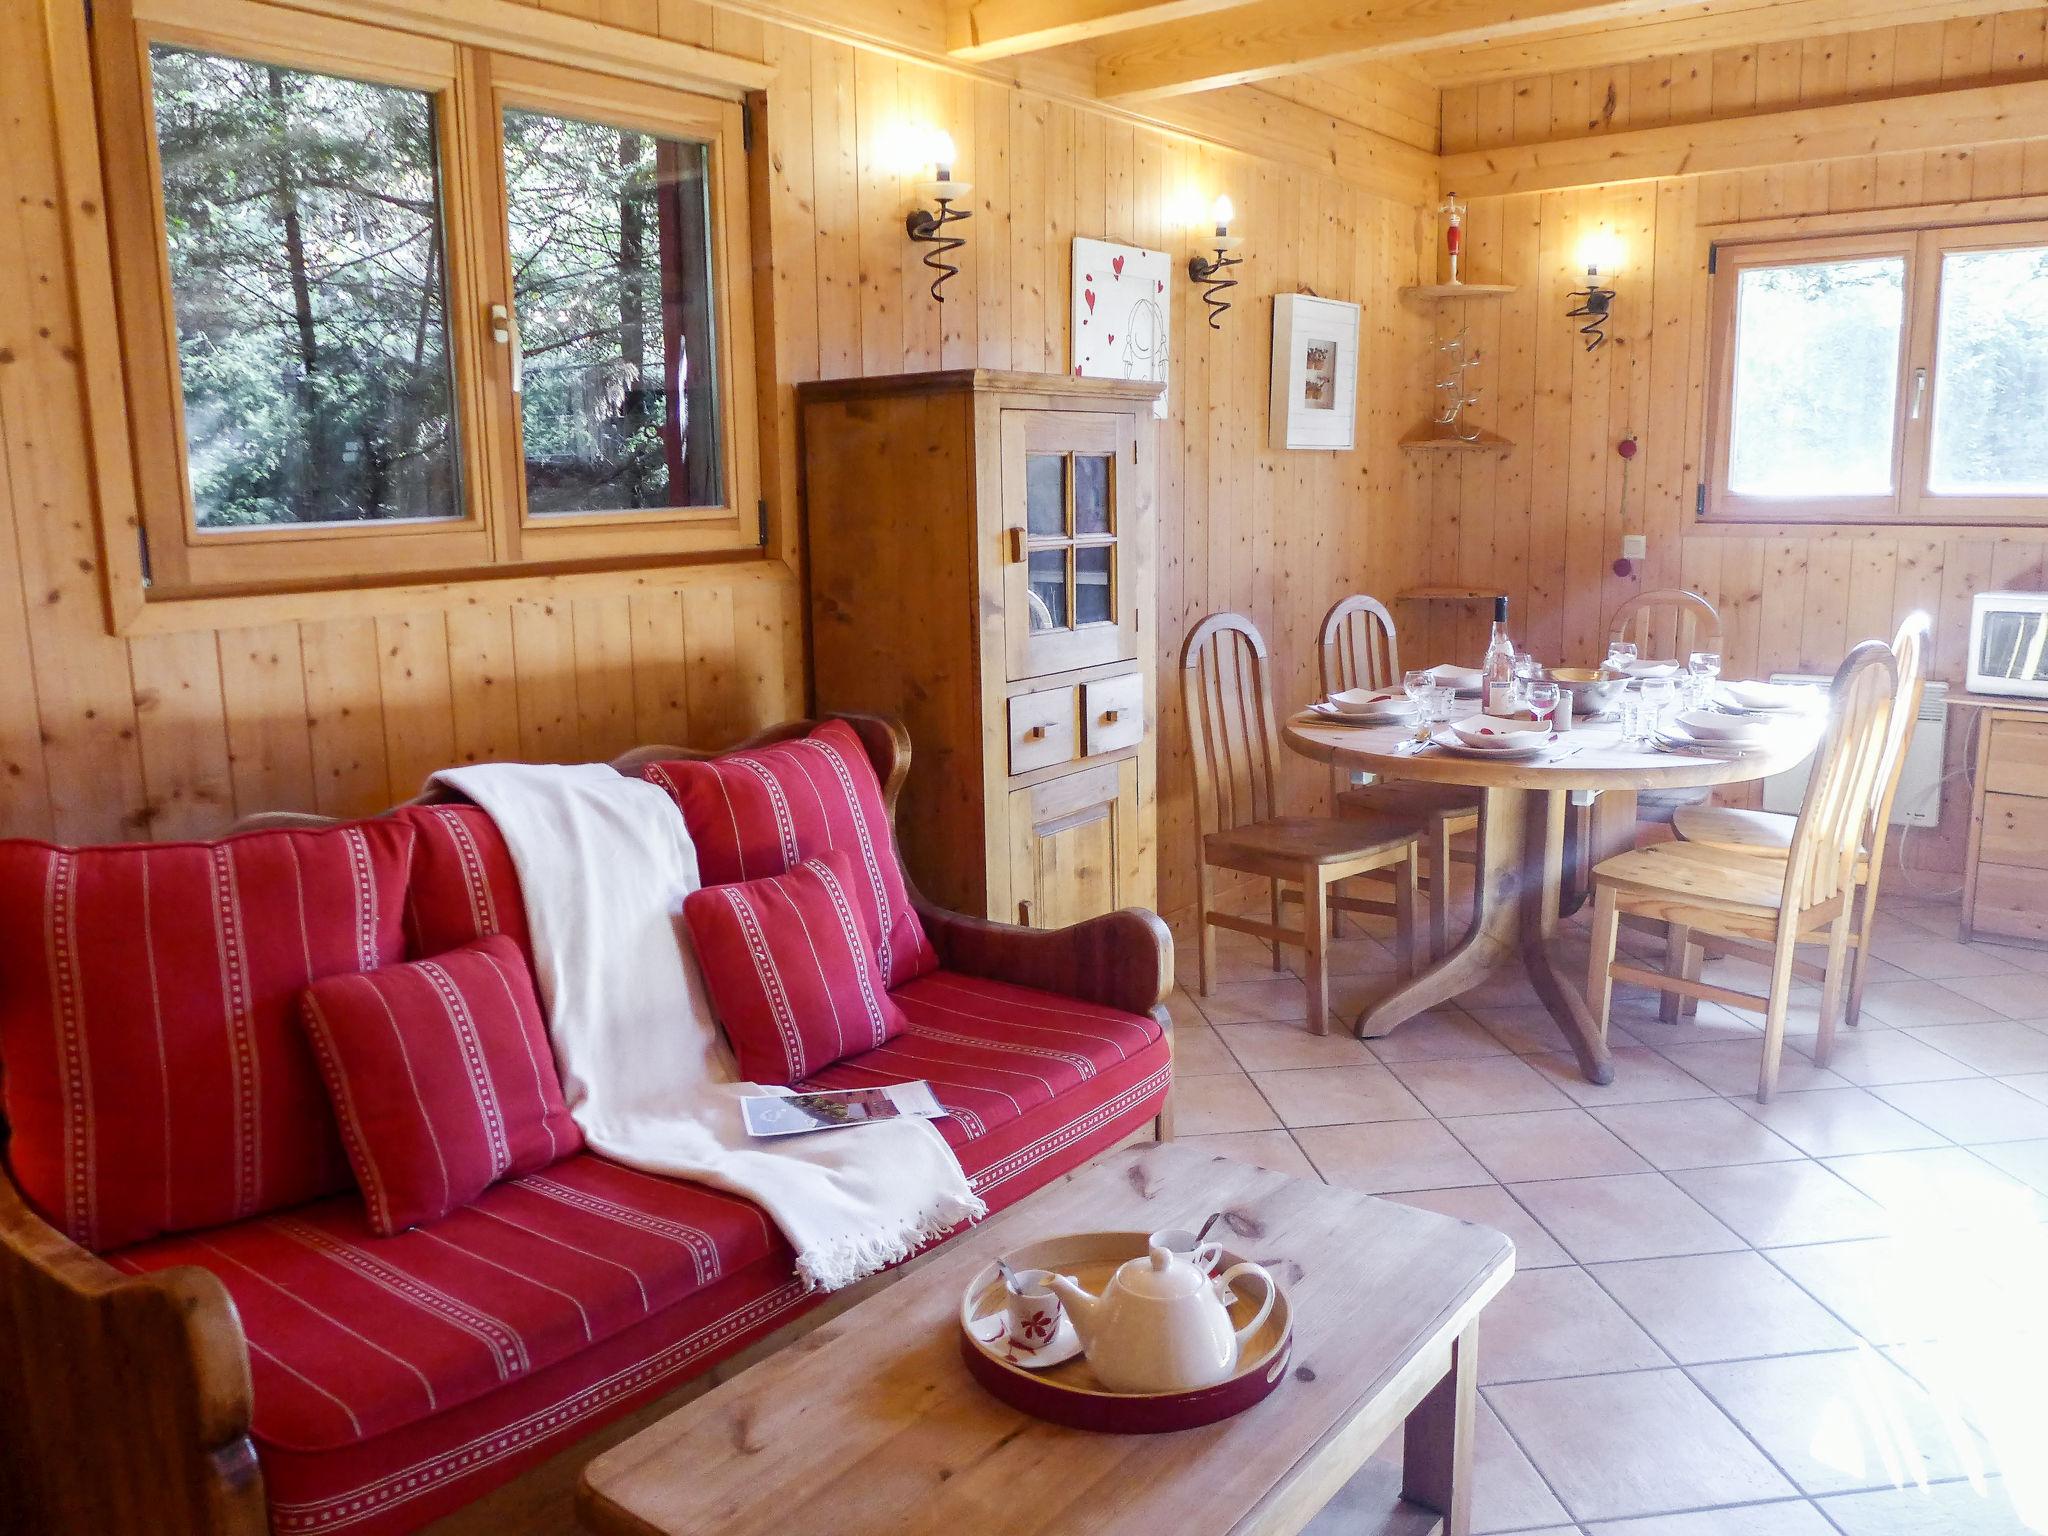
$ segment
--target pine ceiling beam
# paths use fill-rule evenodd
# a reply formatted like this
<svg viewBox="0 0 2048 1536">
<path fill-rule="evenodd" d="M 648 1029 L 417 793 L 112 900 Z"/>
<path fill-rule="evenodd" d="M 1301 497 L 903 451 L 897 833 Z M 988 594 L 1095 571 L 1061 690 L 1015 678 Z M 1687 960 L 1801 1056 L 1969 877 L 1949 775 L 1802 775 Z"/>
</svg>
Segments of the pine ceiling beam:
<svg viewBox="0 0 2048 1536">
<path fill-rule="evenodd" d="M 964 61 L 981 62 L 1109 37 L 1149 26 L 1193 20 L 1242 4 L 1244 0 L 971 0 L 948 7 L 947 46 L 950 56 Z"/>
<path fill-rule="evenodd" d="M 1097 60 L 1096 94 L 1107 99 L 1140 100 L 1196 93 L 1329 66 L 1477 44 L 1544 31 L 1624 21 L 1659 11 L 1669 0 L 1365 0 L 1270 0 L 1193 20 L 1147 27 L 1108 46 Z"/>
</svg>

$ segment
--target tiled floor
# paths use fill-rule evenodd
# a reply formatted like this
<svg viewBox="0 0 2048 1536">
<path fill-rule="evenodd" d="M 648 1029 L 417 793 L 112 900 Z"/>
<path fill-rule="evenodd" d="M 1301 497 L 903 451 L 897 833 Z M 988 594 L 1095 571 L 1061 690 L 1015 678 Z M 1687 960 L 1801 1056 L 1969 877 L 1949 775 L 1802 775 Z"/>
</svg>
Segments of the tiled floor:
<svg viewBox="0 0 2048 1536">
<path fill-rule="evenodd" d="M 1194 997 L 1193 954 L 1182 935 L 1182 994 L 1177 995 L 1181 1135 L 1229 1155 L 1501 1228 L 1517 1243 L 1518 1273 L 1483 1322 L 1475 1531 L 1636 1536 L 1994 1536 L 2048 1530 L 2048 952 L 1957 942 L 1955 906 L 1897 898 L 1887 903 L 1863 1027 L 1844 1034 L 1828 1070 L 1811 1063 L 1817 990 L 1801 988 L 1779 1097 L 1765 1107 L 1753 1100 L 1761 1037 L 1756 1018 L 1707 1004 L 1682 1026 L 1659 1023 L 1651 994 L 1618 987 L 1613 1086 L 1583 1083 L 1553 1025 L 1518 976 L 1364 1044 L 1346 1028 L 1359 1004 L 1392 984 L 1392 951 L 1373 936 L 1338 944 L 1333 1033 L 1305 1033 L 1305 988 L 1252 941 L 1219 933 L 1220 973 L 1209 999 Z M 1708 975 L 1748 989 L 1754 969 L 1721 959 Z"/>
</svg>

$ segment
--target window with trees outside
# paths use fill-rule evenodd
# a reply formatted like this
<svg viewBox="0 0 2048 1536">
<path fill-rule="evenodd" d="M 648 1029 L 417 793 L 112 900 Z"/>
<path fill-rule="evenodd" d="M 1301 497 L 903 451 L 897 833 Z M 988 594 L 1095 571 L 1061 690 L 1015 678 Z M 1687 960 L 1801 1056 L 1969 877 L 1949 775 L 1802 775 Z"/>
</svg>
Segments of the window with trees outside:
<svg viewBox="0 0 2048 1536">
<path fill-rule="evenodd" d="M 2048 223 L 2008 223 L 1718 246 L 1713 259 L 1711 400 L 1706 515 L 1711 519 L 1775 522 L 2031 523 L 2048 516 Z"/>
<path fill-rule="evenodd" d="M 759 542 L 746 194 L 741 105 L 399 32 L 219 0 L 113 0 L 94 22 L 121 327 L 150 583 L 175 592 L 377 581 L 506 565 L 672 556 Z"/>
</svg>

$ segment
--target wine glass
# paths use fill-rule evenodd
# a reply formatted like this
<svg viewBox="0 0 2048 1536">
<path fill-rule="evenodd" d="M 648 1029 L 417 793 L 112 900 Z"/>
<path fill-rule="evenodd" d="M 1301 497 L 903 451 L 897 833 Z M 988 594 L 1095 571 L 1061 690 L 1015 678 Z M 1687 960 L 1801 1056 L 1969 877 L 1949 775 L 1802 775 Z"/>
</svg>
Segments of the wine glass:
<svg viewBox="0 0 2048 1536">
<path fill-rule="evenodd" d="M 1611 640 L 1605 665 L 1618 670 L 1626 671 L 1638 658 L 1638 647 L 1634 642 L 1623 640 Z"/>
<path fill-rule="evenodd" d="M 1426 668 L 1404 671 L 1403 680 L 1404 693 L 1410 702 L 1418 741 L 1427 739 L 1427 712 L 1429 699 L 1436 688 L 1434 674 Z"/>
<path fill-rule="evenodd" d="M 1714 689 L 1722 670 L 1722 656 L 1719 652 L 1697 651 L 1690 654 L 1688 661 L 1688 673 L 1692 681 L 1695 705 L 1704 707 L 1711 703 Z"/>
<path fill-rule="evenodd" d="M 1540 722 L 1546 722 L 1554 729 L 1562 694 L 1559 684 L 1551 679 L 1538 677 L 1533 679 L 1526 685 L 1525 701 Z"/>
</svg>

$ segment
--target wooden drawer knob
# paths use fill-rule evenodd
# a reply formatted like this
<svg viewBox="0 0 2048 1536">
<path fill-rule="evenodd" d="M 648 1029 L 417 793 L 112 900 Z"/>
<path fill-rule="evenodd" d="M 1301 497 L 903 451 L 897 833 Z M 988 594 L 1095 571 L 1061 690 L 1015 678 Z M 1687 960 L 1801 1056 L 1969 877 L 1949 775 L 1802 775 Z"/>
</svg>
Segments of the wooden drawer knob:
<svg viewBox="0 0 2048 1536">
<path fill-rule="evenodd" d="M 1103 724 L 1114 724 L 1121 718 L 1121 709 L 1110 709 L 1103 712 L 1100 718 Z"/>
<path fill-rule="evenodd" d="M 1024 733 L 1024 739 L 1028 741 L 1036 741 L 1045 739 L 1048 734 L 1048 727 L 1042 724 L 1028 727 Z"/>
</svg>

